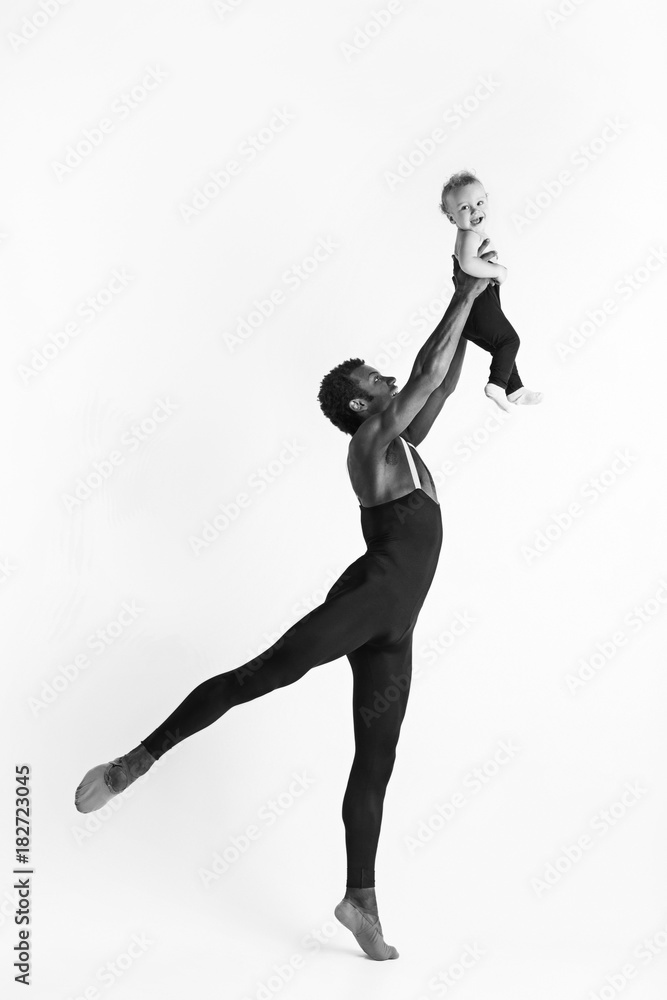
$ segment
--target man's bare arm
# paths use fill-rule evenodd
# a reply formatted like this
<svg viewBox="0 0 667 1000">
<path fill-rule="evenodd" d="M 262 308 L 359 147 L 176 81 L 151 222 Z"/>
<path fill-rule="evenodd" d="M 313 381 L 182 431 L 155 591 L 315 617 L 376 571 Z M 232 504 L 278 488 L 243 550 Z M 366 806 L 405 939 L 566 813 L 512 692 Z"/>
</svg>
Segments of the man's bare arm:
<svg viewBox="0 0 667 1000">
<path fill-rule="evenodd" d="M 374 451 L 383 449 L 411 423 L 434 391 L 441 385 L 450 367 L 474 299 L 487 285 L 489 279 L 474 278 L 461 272 L 454 294 L 441 321 L 417 354 L 410 376 L 405 386 L 391 401 L 383 411 L 367 419 L 354 437 L 367 449 Z"/>
<path fill-rule="evenodd" d="M 415 416 L 406 430 L 405 436 L 411 443 L 418 445 L 426 436 L 443 407 L 446 400 L 451 395 L 458 384 L 467 341 L 460 339 L 450 365 L 444 378 L 431 394 L 420 411 Z M 480 260 L 489 261 L 498 255 L 493 251 L 484 251 L 484 247 L 489 244 L 486 238 L 479 247 Z M 462 272 L 459 277 L 459 282 L 469 280 L 468 276 Z"/>
<path fill-rule="evenodd" d="M 406 429 L 403 436 L 410 442 L 416 446 L 423 441 L 443 407 L 445 402 L 454 391 L 458 383 L 466 350 L 467 340 L 460 338 L 449 368 L 442 383 L 434 390 Z"/>
</svg>

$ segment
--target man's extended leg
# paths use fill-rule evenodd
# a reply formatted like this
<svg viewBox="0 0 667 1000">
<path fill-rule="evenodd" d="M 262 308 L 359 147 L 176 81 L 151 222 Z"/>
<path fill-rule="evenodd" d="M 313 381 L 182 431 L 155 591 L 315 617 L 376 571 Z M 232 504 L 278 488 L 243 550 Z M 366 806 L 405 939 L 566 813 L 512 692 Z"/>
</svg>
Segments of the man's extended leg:
<svg viewBox="0 0 667 1000">
<path fill-rule="evenodd" d="M 382 592 L 368 584 L 336 594 L 338 580 L 324 602 L 297 622 L 269 648 L 244 665 L 207 679 L 193 689 L 169 717 L 125 757 L 115 759 L 113 765 L 99 765 L 86 774 L 75 793 L 75 803 L 80 812 L 89 812 L 99 808 L 143 773 L 160 757 L 178 743 L 213 723 L 231 708 L 296 681 L 312 667 L 336 660 L 359 647 L 381 628 L 384 613 Z"/>
<path fill-rule="evenodd" d="M 353 932 L 362 949 L 373 959 L 384 960 L 399 957 L 396 949 L 385 944 L 379 919 L 375 891 L 375 862 L 386 790 L 394 765 L 401 726 L 406 710 L 411 681 L 412 665 L 412 631 L 400 641 L 384 647 L 368 643 L 348 655 L 352 667 L 354 680 L 353 698 L 355 754 L 343 802 L 342 814 L 345 827 L 347 859 L 347 880 L 345 897 L 335 909 L 335 916 Z"/>
</svg>

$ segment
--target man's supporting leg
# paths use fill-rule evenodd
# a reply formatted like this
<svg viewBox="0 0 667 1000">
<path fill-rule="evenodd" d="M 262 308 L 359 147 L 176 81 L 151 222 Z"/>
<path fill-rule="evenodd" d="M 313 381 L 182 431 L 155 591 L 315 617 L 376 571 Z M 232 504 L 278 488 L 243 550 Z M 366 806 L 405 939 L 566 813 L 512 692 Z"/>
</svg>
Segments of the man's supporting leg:
<svg viewBox="0 0 667 1000">
<path fill-rule="evenodd" d="M 348 655 L 352 667 L 354 680 L 353 701 L 355 744 L 355 754 L 343 804 L 342 814 L 345 827 L 347 859 L 347 880 L 345 897 L 335 909 L 335 916 L 353 932 L 362 949 L 373 959 L 384 960 L 399 957 L 396 949 L 385 944 L 379 919 L 375 891 L 375 862 L 386 790 L 395 762 L 397 745 L 410 691 L 412 667 L 412 630 L 401 642 L 382 647 L 368 643 Z"/>
</svg>

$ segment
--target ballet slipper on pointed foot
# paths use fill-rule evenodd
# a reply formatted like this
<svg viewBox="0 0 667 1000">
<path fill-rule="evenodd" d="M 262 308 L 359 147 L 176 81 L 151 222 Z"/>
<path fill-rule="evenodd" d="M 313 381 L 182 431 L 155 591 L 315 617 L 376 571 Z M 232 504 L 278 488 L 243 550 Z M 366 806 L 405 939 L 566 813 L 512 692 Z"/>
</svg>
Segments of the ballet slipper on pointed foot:
<svg viewBox="0 0 667 1000">
<path fill-rule="evenodd" d="M 97 765 L 86 773 L 75 792 L 75 806 L 79 812 L 88 813 L 100 809 L 112 798 L 123 791 L 139 777 L 146 773 L 156 760 L 141 743 L 139 746 L 125 755 L 104 764 Z"/>
<path fill-rule="evenodd" d="M 398 958 L 399 954 L 395 947 L 387 945 L 384 941 L 379 925 L 379 921 L 375 924 L 348 899 L 344 899 L 335 907 L 334 914 L 339 921 L 352 932 L 363 951 L 372 959 L 380 961 Z"/>
<path fill-rule="evenodd" d="M 113 761 L 95 766 L 87 772 L 77 788 L 75 794 L 75 806 L 80 813 L 90 813 L 101 808 L 123 788 L 116 790 L 109 782 L 112 769 L 118 767 L 125 771 L 121 757 Z M 125 782 L 126 788 L 129 781 Z"/>
</svg>

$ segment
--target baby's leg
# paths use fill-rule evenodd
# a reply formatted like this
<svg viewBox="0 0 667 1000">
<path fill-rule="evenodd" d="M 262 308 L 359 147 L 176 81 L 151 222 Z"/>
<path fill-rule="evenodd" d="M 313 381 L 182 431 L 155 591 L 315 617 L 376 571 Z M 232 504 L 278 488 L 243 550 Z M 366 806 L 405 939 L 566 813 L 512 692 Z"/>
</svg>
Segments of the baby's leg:
<svg viewBox="0 0 667 1000">
<path fill-rule="evenodd" d="M 502 409 L 510 411 L 514 403 L 541 402 L 542 393 L 534 393 L 524 388 L 516 366 L 515 360 L 520 344 L 520 338 L 502 310 L 498 285 L 490 285 L 474 302 L 462 336 L 491 353 L 492 357 L 488 383 L 485 389 L 485 394 L 496 402 Z"/>
<path fill-rule="evenodd" d="M 515 360 L 520 344 L 519 336 L 503 312 L 500 303 L 498 286 L 491 284 L 474 302 L 469 316 L 473 326 L 474 342 L 492 354 L 489 378 L 489 384 L 499 386 L 504 392 L 515 367 Z"/>
<path fill-rule="evenodd" d="M 519 389 L 523 388 L 523 384 L 518 372 L 516 365 L 516 363 L 514 363 L 507 382 L 506 391 L 508 398 Z"/>
</svg>

